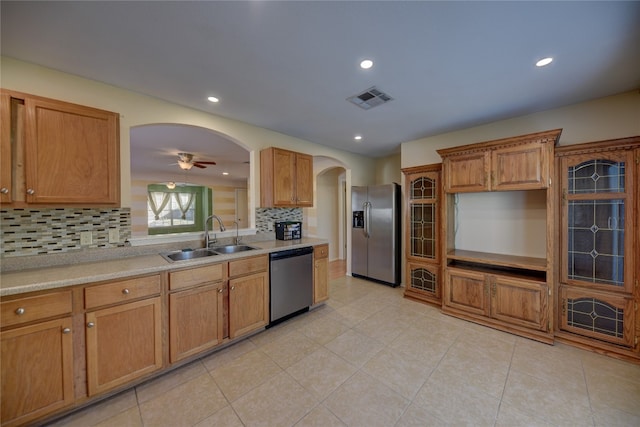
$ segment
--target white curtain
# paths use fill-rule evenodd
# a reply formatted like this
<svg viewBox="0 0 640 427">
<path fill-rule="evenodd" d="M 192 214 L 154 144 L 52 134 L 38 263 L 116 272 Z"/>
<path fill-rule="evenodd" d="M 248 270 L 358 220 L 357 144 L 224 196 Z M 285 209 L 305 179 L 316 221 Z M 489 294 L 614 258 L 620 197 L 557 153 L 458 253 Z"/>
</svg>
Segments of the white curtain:
<svg viewBox="0 0 640 427">
<path fill-rule="evenodd" d="M 175 193 L 175 198 L 179 207 L 179 208 L 182 213 L 181 218 L 186 220 L 186 213 L 189 209 L 194 199 L 194 193 Z"/>
<path fill-rule="evenodd" d="M 169 202 L 170 201 L 171 193 L 159 192 L 154 192 L 148 191 L 148 198 L 151 209 L 155 216 L 155 220 L 159 220 L 159 216 Z"/>
</svg>

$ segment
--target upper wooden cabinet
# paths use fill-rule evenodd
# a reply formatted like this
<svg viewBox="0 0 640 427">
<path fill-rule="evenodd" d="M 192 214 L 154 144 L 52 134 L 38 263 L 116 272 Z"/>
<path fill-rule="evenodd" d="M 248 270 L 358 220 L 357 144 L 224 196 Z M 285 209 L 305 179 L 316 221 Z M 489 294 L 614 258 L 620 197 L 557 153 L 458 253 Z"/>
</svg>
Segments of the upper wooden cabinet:
<svg viewBox="0 0 640 427">
<path fill-rule="evenodd" d="M 261 207 L 313 207 L 313 160 L 312 156 L 287 150 L 271 147 L 261 151 Z"/>
<path fill-rule="evenodd" d="M 549 164 L 553 157 L 553 148 L 559 137 L 562 130 L 558 129 L 515 137 L 446 149 L 438 150 L 443 159 L 444 181 L 445 191 L 449 193 L 466 192 L 499 191 L 541 189 L 549 188 L 550 169 Z"/>
<path fill-rule="evenodd" d="M 119 131 L 119 117 L 116 113 L 21 93 L 2 90 L 0 103 L 2 122 L 11 126 L 3 126 L 1 136 L 2 159 L 1 190 L 3 203 L 12 203 L 16 206 L 35 204 L 62 206 L 69 205 L 100 205 L 111 206 L 120 204 Z"/>
</svg>

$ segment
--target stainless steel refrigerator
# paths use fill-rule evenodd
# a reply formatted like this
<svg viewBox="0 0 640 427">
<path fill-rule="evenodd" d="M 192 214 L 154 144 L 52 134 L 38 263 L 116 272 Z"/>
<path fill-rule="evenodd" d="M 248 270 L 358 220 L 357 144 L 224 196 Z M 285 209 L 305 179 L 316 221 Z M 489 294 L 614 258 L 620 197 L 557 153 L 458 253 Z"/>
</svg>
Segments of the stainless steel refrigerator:
<svg viewBox="0 0 640 427">
<path fill-rule="evenodd" d="M 395 287 L 399 285 L 401 280 L 400 258 L 401 254 L 401 237 L 400 188 L 397 183 L 385 185 L 362 187 L 356 186 L 352 187 L 352 275 L 358 277 L 369 279 Z"/>
</svg>

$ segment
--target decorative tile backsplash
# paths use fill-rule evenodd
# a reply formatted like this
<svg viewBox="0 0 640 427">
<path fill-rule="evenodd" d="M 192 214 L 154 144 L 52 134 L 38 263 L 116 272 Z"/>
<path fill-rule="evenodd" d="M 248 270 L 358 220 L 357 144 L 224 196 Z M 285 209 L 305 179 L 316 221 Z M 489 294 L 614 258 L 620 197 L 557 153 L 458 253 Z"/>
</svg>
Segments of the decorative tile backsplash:
<svg viewBox="0 0 640 427">
<path fill-rule="evenodd" d="M 125 241 L 131 237 L 131 217 L 129 208 L 42 208 L 40 209 L 0 209 L 0 256 L 5 257 L 20 256 L 68 252 L 92 248 L 109 248 L 123 246 Z M 81 245 L 81 232 L 91 232 L 92 243 L 88 245 Z M 118 230 L 118 243 L 109 243 L 109 232 L 112 229 Z"/>
<path fill-rule="evenodd" d="M 303 212 L 302 208 L 256 208 L 256 229 L 260 232 L 275 232 L 275 221 L 303 221 Z"/>
</svg>

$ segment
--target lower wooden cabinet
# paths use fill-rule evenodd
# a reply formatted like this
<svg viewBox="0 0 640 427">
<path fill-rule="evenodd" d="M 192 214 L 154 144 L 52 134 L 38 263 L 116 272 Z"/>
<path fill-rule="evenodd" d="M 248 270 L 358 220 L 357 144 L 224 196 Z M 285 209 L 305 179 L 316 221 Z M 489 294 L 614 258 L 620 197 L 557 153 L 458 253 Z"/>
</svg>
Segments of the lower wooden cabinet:
<svg viewBox="0 0 640 427">
<path fill-rule="evenodd" d="M 421 263 L 407 262 L 406 273 L 406 282 L 404 296 L 439 305 L 441 304 L 440 266 L 426 263 Z"/>
<path fill-rule="evenodd" d="M 484 317 L 493 321 L 497 321 L 505 325 L 545 332 L 549 332 L 549 323 L 548 290 L 546 282 L 523 278 L 517 278 L 504 275 L 448 267 L 445 274 L 444 291 L 444 312 L 447 308 L 474 315 L 476 320 Z"/>
<path fill-rule="evenodd" d="M 59 319 L 47 321 L 2 332 L 1 337 L 1 410 L 1 420 L 3 426 L 23 425 L 71 405 L 74 401 L 73 374 L 73 354 L 72 321 L 70 316 Z"/>
<path fill-rule="evenodd" d="M 635 313 L 633 297 L 577 287 L 562 286 L 560 290 L 560 329 L 578 335 L 631 348 L 634 344 L 634 319 Z"/>
<path fill-rule="evenodd" d="M 88 392 L 90 396 L 106 391 L 162 368 L 162 342 L 161 299 L 160 296 L 123 304 L 86 313 L 86 343 Z"/>
<path fill-rule="evenodd" d="M 313 290 L 313 305 L 329 299 L 329 294 L 328 283 L 329 279 L 328 266 L 328 245 L 320 245 L 314 248 L 314 267 Z"/>
<path fill-rule="evenodd" d="M 229 338 L 233 339 L 267 325 L 269 321 L 269 280 L 267 271 L 229 280 Z"/>
<path fill-rule="evenodd" d="M 221 343 L 224 337 L 224 300 L 226 288 L 226 283 L 219 283 L 206 285 L 174 293 L 169 295 L 169 326 L 170 362 L 174 363 L 182 359 L 212 348 Z"/>
<path fill-rule="evenodd" d="M 269 260 L 268 255 L 262 255 L 229 262 L 229 304 L 228 308 L 229 330 L 229 338 L 233 339 L 266 326 L 269 321 L 269 276 L 268 272 Z"/>
<path fill-rule="evenodd" d="M 489 287 L 485 275 L 477 272 L 447 268 L 446 270 L 444 286 L 444 306 L 487 317 L 490 313 Z"/>
</svg>

